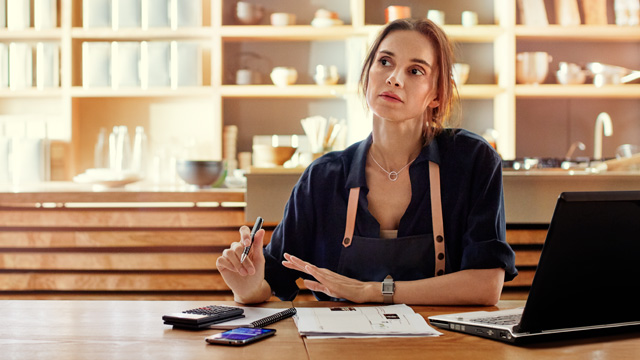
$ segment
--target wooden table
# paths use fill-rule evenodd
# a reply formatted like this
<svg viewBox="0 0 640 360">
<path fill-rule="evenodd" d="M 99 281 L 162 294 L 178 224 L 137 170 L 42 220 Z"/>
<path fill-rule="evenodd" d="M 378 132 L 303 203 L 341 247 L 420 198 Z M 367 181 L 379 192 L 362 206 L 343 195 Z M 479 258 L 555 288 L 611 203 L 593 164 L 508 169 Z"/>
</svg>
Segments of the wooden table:
<svg viewBox="0 0 640 360">
<path fill-rule="evenodd" d="M 177 330 L 162 324 L 161 315 L 213 303 L 204 301 L 67 301 L 45 300 L 0 300 L 0 314 L 2 321 L 0 328 L 0 359 L 7 359 L 152 359 L 226 359 L 275 359 L 279 360 L 296 359 L 490 359 L 637 359 L 640 354 L 640 337 L 638 333 L 549 343 L 518 347 L 482 338 L 444 331 L 444 336 L 432 338 L 346 339 L 307 339 L 299 336 L 292 318 L 270 325 L 278 331 L 275 337 L 244 347 L 232 347 L 207 345 L 203 338 L 220 330 L 191 331 Z M 474 307 L 414 307 L 422 316 L 454 312 L 479 310 Z M 521 306 L 523 302 L 505 301 L 488 310 L 511 308 Z M 325 302 L 295 302 L 295 306 L 327 306 Z M 291 302 L 271 302 L 264 305 L 271 307 L 289 307 Z"/>
</svg>

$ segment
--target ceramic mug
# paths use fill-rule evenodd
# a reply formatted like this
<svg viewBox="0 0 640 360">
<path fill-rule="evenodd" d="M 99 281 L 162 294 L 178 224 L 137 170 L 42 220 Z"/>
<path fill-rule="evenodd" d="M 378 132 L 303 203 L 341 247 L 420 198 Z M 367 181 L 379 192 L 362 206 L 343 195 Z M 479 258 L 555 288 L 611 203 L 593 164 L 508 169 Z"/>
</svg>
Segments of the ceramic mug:
<svg viewBox="0 0 640 360">
<path fill-rule="evenodd" d="M 463 11 L 461 17 L 461 22 L 462 26 L 467 27 L 469 27 L 478 25 L 478 15 L 476 12 L 470 11 Z"/>
<path fill-rule="evenodd" d="M 236 18 L 239 23 L 245 25 L 255 25 L 259 23 L 262 19 L 264 15 L 264 8 L 262 5 L 254 4 L 242 1 L 239 1 L 236 5 Z"/>
<path fill-rule="evenodd" d="M 338 70 L 335 65 L 328 66 L 324 65 L 316 65 L 316 72 L 314 78 L 316 84 L 321 85 L 334 85 L 338 82 L 339 78 Z"/>
<path fill-rule="evenodd" d="M 245 85 L 260 84 L 260 75 L 258 72 L 248 69 L 239 69 L 236 73 L 236 85 Z"/>
<path fill-rule="evenodd" d="M 390 6 L 385 9 L 385 19 L 386 23 L 388 23 L 398 19 L 411 18 L 411 8 L 407 6 Z"/>
<path fill-rule="evenodd" d="M 440 26 L 446 25 L 445 24 L 445 14 L 443 11 L 437 10 L 429 10 L 427 14 L 427 18 L 432 21 L 436 24 Z"/>
</svg>

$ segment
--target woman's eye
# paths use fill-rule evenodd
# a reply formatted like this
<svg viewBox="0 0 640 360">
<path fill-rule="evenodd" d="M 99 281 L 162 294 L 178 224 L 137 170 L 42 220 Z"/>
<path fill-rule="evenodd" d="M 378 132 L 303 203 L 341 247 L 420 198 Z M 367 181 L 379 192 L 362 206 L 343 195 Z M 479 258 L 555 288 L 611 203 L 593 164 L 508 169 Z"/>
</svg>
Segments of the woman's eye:
<svg viewBox="0 0 640 360">
<path fill-rule="evenodd" d="M 383 66 L 389 66 L 390 64 L 389 60 L 385 58 L 383 58 L 380 60 L 380 64 Z"/>
<path fill-rule="evenodd" d="M 416 75 L 424 75 L 424 72 L 419 69 L 415 68 L 410 70 L 411 74 Z"/>
</svg>

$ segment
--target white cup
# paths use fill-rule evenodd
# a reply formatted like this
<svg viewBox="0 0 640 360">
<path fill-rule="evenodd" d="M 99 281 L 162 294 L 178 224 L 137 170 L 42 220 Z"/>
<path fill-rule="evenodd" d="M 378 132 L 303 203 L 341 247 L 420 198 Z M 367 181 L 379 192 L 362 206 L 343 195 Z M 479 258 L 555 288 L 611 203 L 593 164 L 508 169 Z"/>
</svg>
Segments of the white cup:
<svg viewBox="0 0 640 360">
<path fill-rule="evenodd" d="M 427 18 L 432 21 L 436 24 L 442 27 L 445 23 L 445 15 L 444 11 L 438 10 L 429 10 L 427 14 Z"/>
<path fill-rule="evenodd" d="M 466 27 L 470 27 L 478 25 L 478 16 L 476 12 L 470 11 L 463 11 L 461 17 L 461 21 L 462 25 Z"/>
<path fill-rule="evenodd" d="M 253 85 L 261 83 L 261 76 L 259 72 L 254 70 L 248 69 L 239 69 L 236 73 L 236 85 Z"/>
<path fill-rule="evenodd" d="M 264 7 L 260 5 L 241 1 L 236 4 L 236 17 L 239 23 L 246 25 L 255 25 L 259 23 L 262 19 L 264 15 Z"/>
<path fill-rule="evenodd" d="M 296 21 L 296 15 L 291 13 L 287 13 L 279 12 L 277 13 L 272 13 L 271 16 L 271 24 L 274 26 L 282 26 L 295 25 Z"/>
<path fill-rule="evenodd" d="M 339 79 L 338 68 L 334 65 L 329 66 L 323 65 L 316 65 L 316 72 L 314 78 L 316 84 L 321 85 L 333 85 L 337 83 Z"/>
</svg>

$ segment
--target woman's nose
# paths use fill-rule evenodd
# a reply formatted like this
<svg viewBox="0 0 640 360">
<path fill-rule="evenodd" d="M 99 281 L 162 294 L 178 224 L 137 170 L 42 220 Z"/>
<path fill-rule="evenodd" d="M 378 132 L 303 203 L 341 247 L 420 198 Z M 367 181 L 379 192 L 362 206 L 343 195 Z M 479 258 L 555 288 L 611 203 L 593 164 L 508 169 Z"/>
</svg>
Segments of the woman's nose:
<svg viewBox="0 0 640 360">
<path fill-rule="evenodd" d="M 394 72 L 390 74 L 390 75 L 387 79 L 387 84 L 391 86 L 397 87 L 401 87 L 402 86 L 402 82 L 400 78 L 396 72 Z"/>
</svg>

